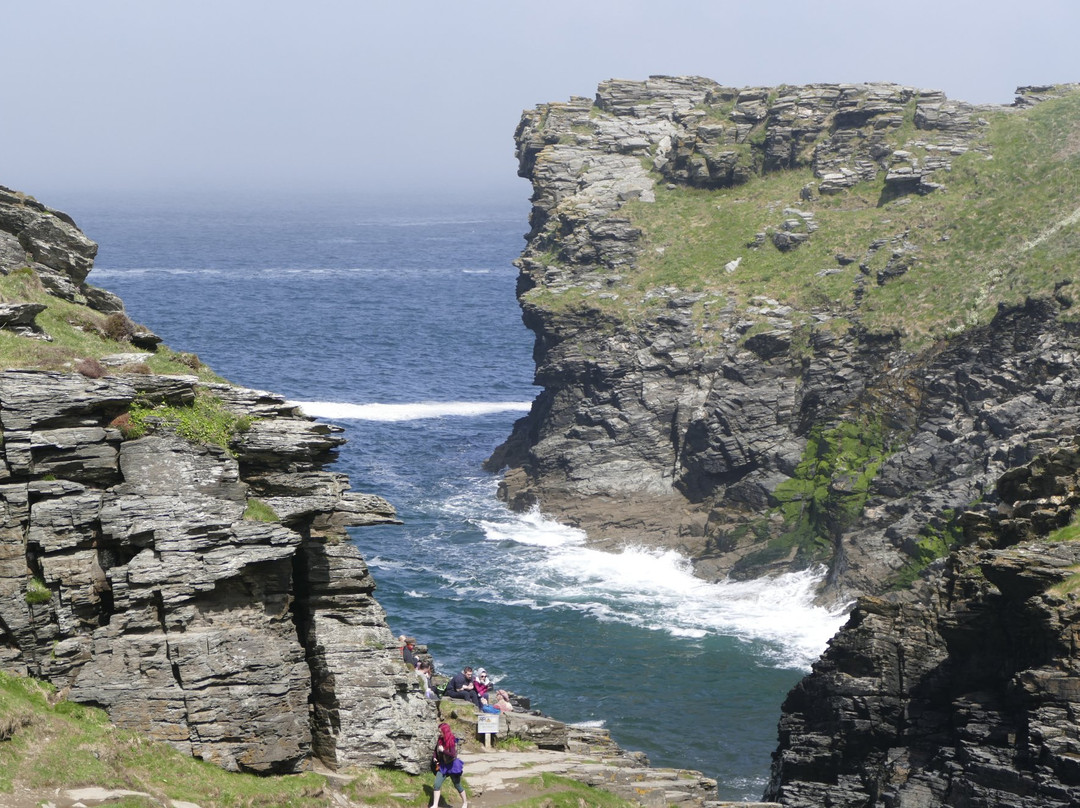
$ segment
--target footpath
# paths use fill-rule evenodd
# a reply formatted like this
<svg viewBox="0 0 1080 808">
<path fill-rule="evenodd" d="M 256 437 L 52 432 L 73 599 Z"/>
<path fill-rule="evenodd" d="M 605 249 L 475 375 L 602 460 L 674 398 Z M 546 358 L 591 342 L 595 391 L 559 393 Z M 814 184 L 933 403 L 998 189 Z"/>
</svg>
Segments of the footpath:
<svg viewBox="0 0 1080 808">
<path fill-rule="evenodd" d="M 466 777 L 471 793 L 469 804 L 478 808 L 493 808 L 543 795 L 543 789 L 529 781 L 544 773 L 561 776 L 607 790 L 645 806 L 705 806 L 712 808 L 779 808 L 776 804 L 720 801 L 716 799 L 715 785 L 706 793 L 702 793 L 696 778 L 678 770 L 644 768 L 635 770 L 616 767 L 573 753 L 544 750 L 532 750 L 521 752 L 486 752 L 464 755 Z"/>
<path fill-rule="evenodd" d="M 767 803 L 725 802 L 718 799 L 716 781 L 692 770 L 650 767 L 644 754 L 620 749 L 605 729 L 571 726 L 547 717 L 521 713 L 500 715 L 500 738 L 518 738 L 537 747 L 521 750 L 493 750 L 467 745 L 461 754 L 465 767 L 465 779 L 470 789 L 470 806 L 493 808 L 543 794 L 534 782 L 540 774 L 554 774 L 603 789 L 648 808 L 679 806 L 683 808 L 719 808 L 730 806 L 766 808 Z"/>
</svg>

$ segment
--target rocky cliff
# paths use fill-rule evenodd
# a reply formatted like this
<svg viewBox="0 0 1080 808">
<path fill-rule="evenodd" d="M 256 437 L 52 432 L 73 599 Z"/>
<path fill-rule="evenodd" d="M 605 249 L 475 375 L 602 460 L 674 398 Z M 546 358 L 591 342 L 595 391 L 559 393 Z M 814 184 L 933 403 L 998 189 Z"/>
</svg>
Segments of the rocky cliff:
<svg viewBox="0 0 1080 808">
<path fill-rule="evenodd" d="M 1080 675 L 1077 628 L 1080 623 L 1080 531 L 1072 521 L 1080 499 L 1080 444 L 1074 439 L 1001 477 L 997 489 L 1001 510 L 991 515 L 968 512 L 961 518 L 964 546 L 938 565 L 909 592 L 862 599 L 811 674 L 793 690 L 784 704 L 768 797 L 788 806 L 903 806 L 909 808 L 940 806 L 1037 806 L 1051 808 L 1080 805 L 1080 725 L 1077 721 Z"/>
<path fill-rule="evenodd" d="M 996 478 L 1075 430 L 1080 399 L 1076 354 L 1080 344 L 1074 299 L 1080 105 L 1076 86 L 1022 88 L 1011 107 L 979 107 L 949 100 L 943 93 L 887 84 L 730 88 L 706 79 L 655 77 L 643 82 L 605 81 L 593 99 L 578 98 L 525 112 L 516 135 L 520 174 L 533 183 L 531 230 L 521 259 L 517 294 L 535 339 L 536 383 L 544 389 L 488 466 L 506 469 L 501 493 L 514 508 L 533 506 L 585 528 L 595 543 L 658 543 L 687 553 L 705 578 L 758 575 L 824 562 L 833 598 L 884 590 L 912 579 L 958 537 L 958 512 L 997 504 Z"/>
<path fill-rule="evenodd" d="M 278 395 L 227 385 L 201 369 L 197 359 L 154 347 L 161 341 L 126 318 L 119 298 L 85 284 L 97 248 L 69 218 L 19 193 L 0 188 L 1 351 L 10 369 L 0 372 L 0 667 L 51 681 L 76 701 L 102 706 L 117 725 L 139 730 L 229 769 L 281 773 L 304 768 L 313 754 L 329 765 L 389 765 L 415 772 L 426 762 L 436 712 L 404 670 L 364 561 L 347 539 L 345 527 L 395 522 L 394 509 L 383 499 L 350 491 L 345 476 L 324 469 L 344 440 L 339 429 L 310 419 Z"/>
</svg>

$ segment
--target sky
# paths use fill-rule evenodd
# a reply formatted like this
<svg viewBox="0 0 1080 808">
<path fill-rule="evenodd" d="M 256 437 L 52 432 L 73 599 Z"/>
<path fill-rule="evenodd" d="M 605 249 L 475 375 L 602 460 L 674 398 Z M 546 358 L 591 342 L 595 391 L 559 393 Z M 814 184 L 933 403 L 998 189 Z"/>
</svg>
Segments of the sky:
<svg viewBox="0 0 1080 808">
<path fill-rule="evenodd" d="M 651 75 L 700 75 L 730 86 L 879 81 L 943 90 L 951 99 L 1009 104 L 1018 85 L 1080 81 L 1075 37 L 1080 28 L 1080 2 L 1069 0 L 868 3 L 864 0 L 773 0 L 769 2 L 597 0 L 481 0 L 378 2 L 363 0 L 52 0 L 45 2 L 0 1 L 5 70 L 0 100 L 0 182 L 49 202 L 86 191 L 155 193 L 240 191 L 270 194 L 345 192 L 359 195 L 471 193 L 528 197 L 528 185 L 517 177 L 512 135 L 523 109 L 576 96 L 593 97 L 598 83 L 609 78 L 644 79 Z"/>
</svg>

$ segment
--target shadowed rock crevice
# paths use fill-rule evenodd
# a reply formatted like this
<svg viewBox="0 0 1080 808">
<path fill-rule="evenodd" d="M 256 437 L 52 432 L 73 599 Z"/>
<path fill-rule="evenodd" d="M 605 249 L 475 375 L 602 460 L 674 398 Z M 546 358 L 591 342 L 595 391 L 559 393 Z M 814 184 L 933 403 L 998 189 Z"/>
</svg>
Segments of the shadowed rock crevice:
<svg viewBox="0 0 1080 808">
<path fill-rule="evenodd" d="M 1075 581 L 1080 564 L 1080 544 L 1070 538 L 1075 528 L 1062 532 L 1080 505 L 1080 448 L 1073 439 L 1000 477 L 997 490 L 1003 504 L 995 514 L 965 513 L 963 545 L 910 590 L 879 598 L 863 597 L 810 676 L 795 688 L 784 703 L 768 798 L 793 806 L 829 804 L 840 806 L 1067 806 L 1080 801 L 1080 772 L 1074 762 L 1080 734 L 1072 712 L 1080 686 L 1075 629 L 1078 617 Z"/>
</svg>

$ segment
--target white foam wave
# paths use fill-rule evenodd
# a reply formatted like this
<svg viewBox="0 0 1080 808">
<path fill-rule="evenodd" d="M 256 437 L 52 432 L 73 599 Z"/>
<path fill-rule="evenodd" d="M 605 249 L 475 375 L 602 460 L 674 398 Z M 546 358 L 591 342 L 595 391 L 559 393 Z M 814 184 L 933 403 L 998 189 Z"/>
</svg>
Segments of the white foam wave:
<svg viewBox="0 0 1080 808">
<path fill-rule="evenodd" d="M 618 552 L 607 552 L 584 546 L 586 537 L 582 531 L 553 522 L 534 510 L 525 514 L 502 514 L 479 523 L 489 541 L 514 542 L 530 555 L 503 573 L 501 597 L 533 602 L 535 609 L 569 608 L 585 612 L 602 621 L 627 623 L 695 640 L 711 635 L 732 636 L 754 644 L 765 664 L 808 669 L 846 618 L 846 608 L 826 609 L 814 603 L 815 591 L 825 572 L 821 569 L 801 571 L 764 579 L 710 583 L 694 576 L 690 560 L 675 552 L 628 546 Z"/>
<path fill-rule="evenodd" d="M 494 521 L 482 520 L 479 524 L 488 540 L 495 541 L 510 541 L 520 544 L 544 547 L 559 547 L 584 544 L 586 535 L 584 531 L 544 518 L 538 509 L 534 508 L 512 520 Z"/>
<path fill-rule="evenodd" d="M 354 420 L 392 422 L 448 417 L 469 417 L 504 412 L 526 412 L 531 406 L 531 402 L 468 402 L 462 401 L 440 402 L 424 402 L 393 404 L 376 403 L 360 404 L 337 402 L 313 401 L 307 402 L 298 401 L 289 403 L 300 407 L 310 416 L 332 420 Z"/>
</svg>

